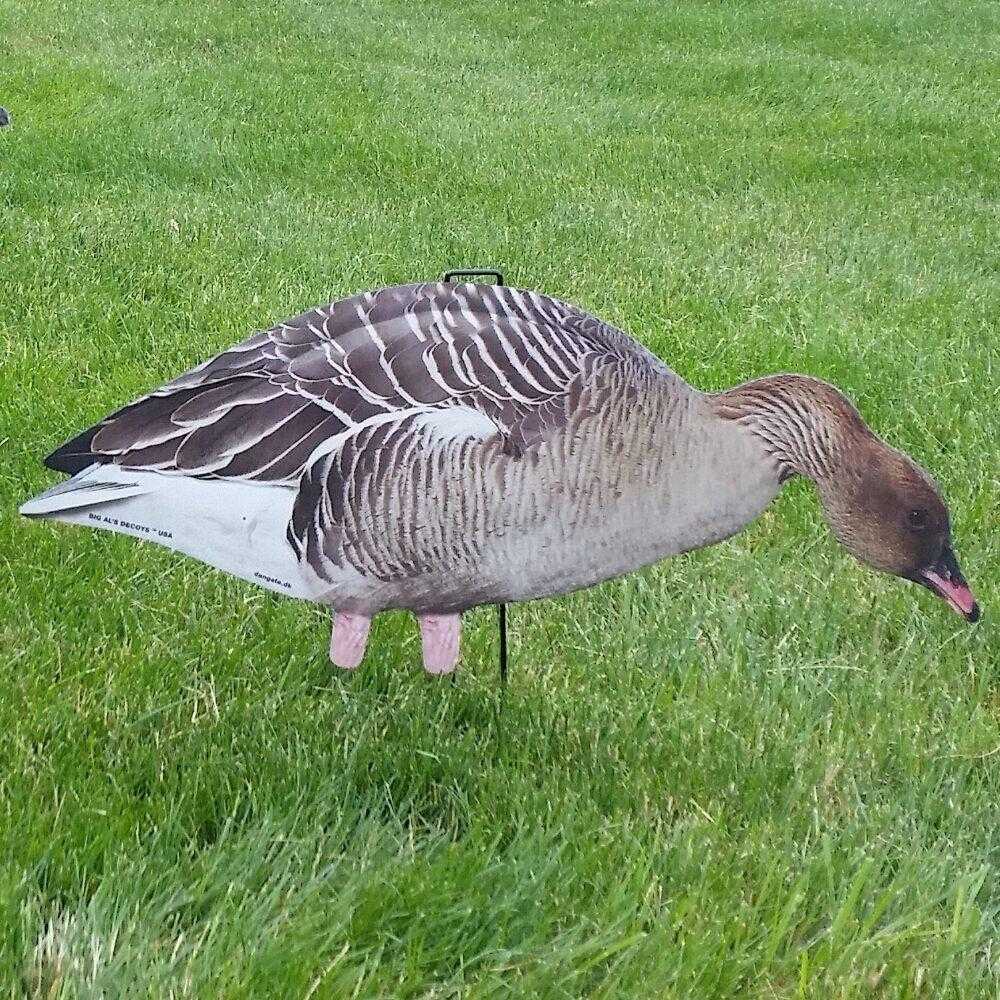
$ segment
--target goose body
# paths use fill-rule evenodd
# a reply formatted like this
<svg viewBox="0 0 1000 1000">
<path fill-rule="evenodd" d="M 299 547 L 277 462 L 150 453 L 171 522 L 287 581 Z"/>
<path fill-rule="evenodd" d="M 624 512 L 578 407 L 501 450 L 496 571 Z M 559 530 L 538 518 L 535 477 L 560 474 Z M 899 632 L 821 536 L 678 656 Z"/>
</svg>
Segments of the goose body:
<svg viewBox="0 0 1000 1000">
<path fill-rule="evenodd" d="M 476 284 L 432 283 L 391 287 L 318 307 L 251 337 L 103 420 L 53 452 L 45 464 L 74 476 L 23 506 L 22 512 L 129 533 L 176 549 L 273 590 L 328 605 L 337 613 L 331 656 L 348 667 L 361 659 L 370 616 L 387 608 L 411 609 L 421 618 L 426 667 L 450 670 L 458 651 L 458 613 L 477 604 L 526 600 L 568 592 L 733 535 L 759 515 L 794 472 L 822 480 L 845 447 L 837 443 L 860 418 L 832 386 L 797 375 L 710 395 L 693 388 L 631 337 L 577 308 L 534 291 Z M 796 422 L 811 427 L 816 440 L 796 438 Z"/>
</svg>

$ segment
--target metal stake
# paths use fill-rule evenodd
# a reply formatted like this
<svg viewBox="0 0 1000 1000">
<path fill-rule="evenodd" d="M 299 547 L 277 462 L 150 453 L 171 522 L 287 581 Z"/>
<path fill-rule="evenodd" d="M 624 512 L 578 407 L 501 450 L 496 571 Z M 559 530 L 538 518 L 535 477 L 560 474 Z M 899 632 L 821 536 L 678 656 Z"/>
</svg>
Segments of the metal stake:
<svg viewBox="0 0 1000 1000">
<path fill-rule="evenodd" d="M 499 653 L 500 680 L 502 685 L 506 687 L 508 676 L 507 612 L 505 603 L 498 603 Z M 458 278 L 465 278 L 488 277 L 493 279 L 493 283 L 501 286 L 505 284 L 502 272 L 495 269 L 459 269 L 446 271 L 441 279 L 445 282 L 451 282 Z"/>
<path fill-rule="evenodd" d="M 501 685 L 506 685 L 508 676 L 507 620 L 506 604 L 504 603 L 497 604 L 498 610 L 499 640 L 500 674 Z"/>
</svg>

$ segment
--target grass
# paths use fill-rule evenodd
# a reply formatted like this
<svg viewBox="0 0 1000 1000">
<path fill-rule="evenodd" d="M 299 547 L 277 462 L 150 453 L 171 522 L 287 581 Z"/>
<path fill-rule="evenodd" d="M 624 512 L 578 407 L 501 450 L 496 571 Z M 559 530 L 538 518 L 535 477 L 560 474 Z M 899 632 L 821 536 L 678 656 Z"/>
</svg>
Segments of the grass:
<svg viewBox="0 0 1000 1000">
<path fill-rule="evenodd" d="M 10 997 L 983 997 L 1000 996 L 1000 641 L 990 612 L 1000 603 L 997 470 L 1000 157 L 997 6 L 984 2 L 561 4 L 238 2 L 223 5 L 14 0 L 0 9 L 1 97 L 15 124 L 0 134 L 0 433 L 5 455 L 0 474 L 0 989 Z M 18 520 L 14 505 L 52 481 L 38 459 L 72 432 L 258 327 L 345 293 L 474 264 L 502 265 L 510 280 L 579 302 L 635 333 L 693 383 L 712 389 L 781 368 L 821 374 L 849 391 L 878 430 L 936 472 L 953 506 L 959 550 L 988 617 L 971 630 L 924 592 L 860 569 L 829 539 L 808 486 L 795 483 L 757 525 L 733 541 L 581 594 L 512 610 L 512 683 L 497 698 L 493 612 L 472 613 L 457 683 L 422 676 L 413 622 L 384 615 L 362 670 L 344 677 L 326 662 L 327 616 L 134 540 Z"/>
</svg>

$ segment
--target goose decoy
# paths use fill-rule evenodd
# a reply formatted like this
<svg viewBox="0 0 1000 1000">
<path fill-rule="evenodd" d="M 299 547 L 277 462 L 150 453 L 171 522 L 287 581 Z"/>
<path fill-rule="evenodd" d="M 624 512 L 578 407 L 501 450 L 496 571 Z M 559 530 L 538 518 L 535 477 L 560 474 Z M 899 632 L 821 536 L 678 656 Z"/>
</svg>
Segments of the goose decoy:
<svg viewBox="0 0 1000 1000">
<path fill-rule="evenodd" d="M 471 283 L 440 282 L 389 287 L 318 307 L 255 335 L 116 412 L 55 450 L 44 464 L 73 476 L 22 506 L 22 514 L 85 524 L 158 542 L 274 591 L 328 605 L 335 615 L 330 651 L 333 663 L 352 669 L 363 659 L 371 617 L 384 609 L 410 609 L 419 619 L 426 670 L 449 673 L 459 657 L 460 613 L 476 605 L 529 600 L 569 592 L 729 537 L 759 516 L 793 475 L 811 478 L 834 536 L 860 561 L 930 589 L 971 622 L 980 612 L 952 550 L 948 510 L 935 483 L 917 464 L 874 434 L 839 389 L 808 375 L 775 373 L 716 394 L 697 391 L 631 337 L 580 309 L 534 291 Z"/>
</svg>

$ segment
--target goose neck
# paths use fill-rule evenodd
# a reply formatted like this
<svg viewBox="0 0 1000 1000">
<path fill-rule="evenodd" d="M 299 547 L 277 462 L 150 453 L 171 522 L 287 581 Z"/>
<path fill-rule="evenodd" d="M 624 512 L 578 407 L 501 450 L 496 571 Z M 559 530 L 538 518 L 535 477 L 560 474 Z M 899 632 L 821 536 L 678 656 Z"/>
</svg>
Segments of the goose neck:
<svg viewBox="0 0 1000 1000">
<path fill-rule="evenodd" d="M 723 419 L 737 421 L 757 437 L 778 465 L 782 482 L 794 475 L 806 476 L 822 485 L 836 478 L 852 448 L 872 435 L 852 403 L 835 387 L 821 380 L 804 375 L 778 374 L 756 379 L 712 396 L 711 401 L 716 414 Z"/>
</svg>

